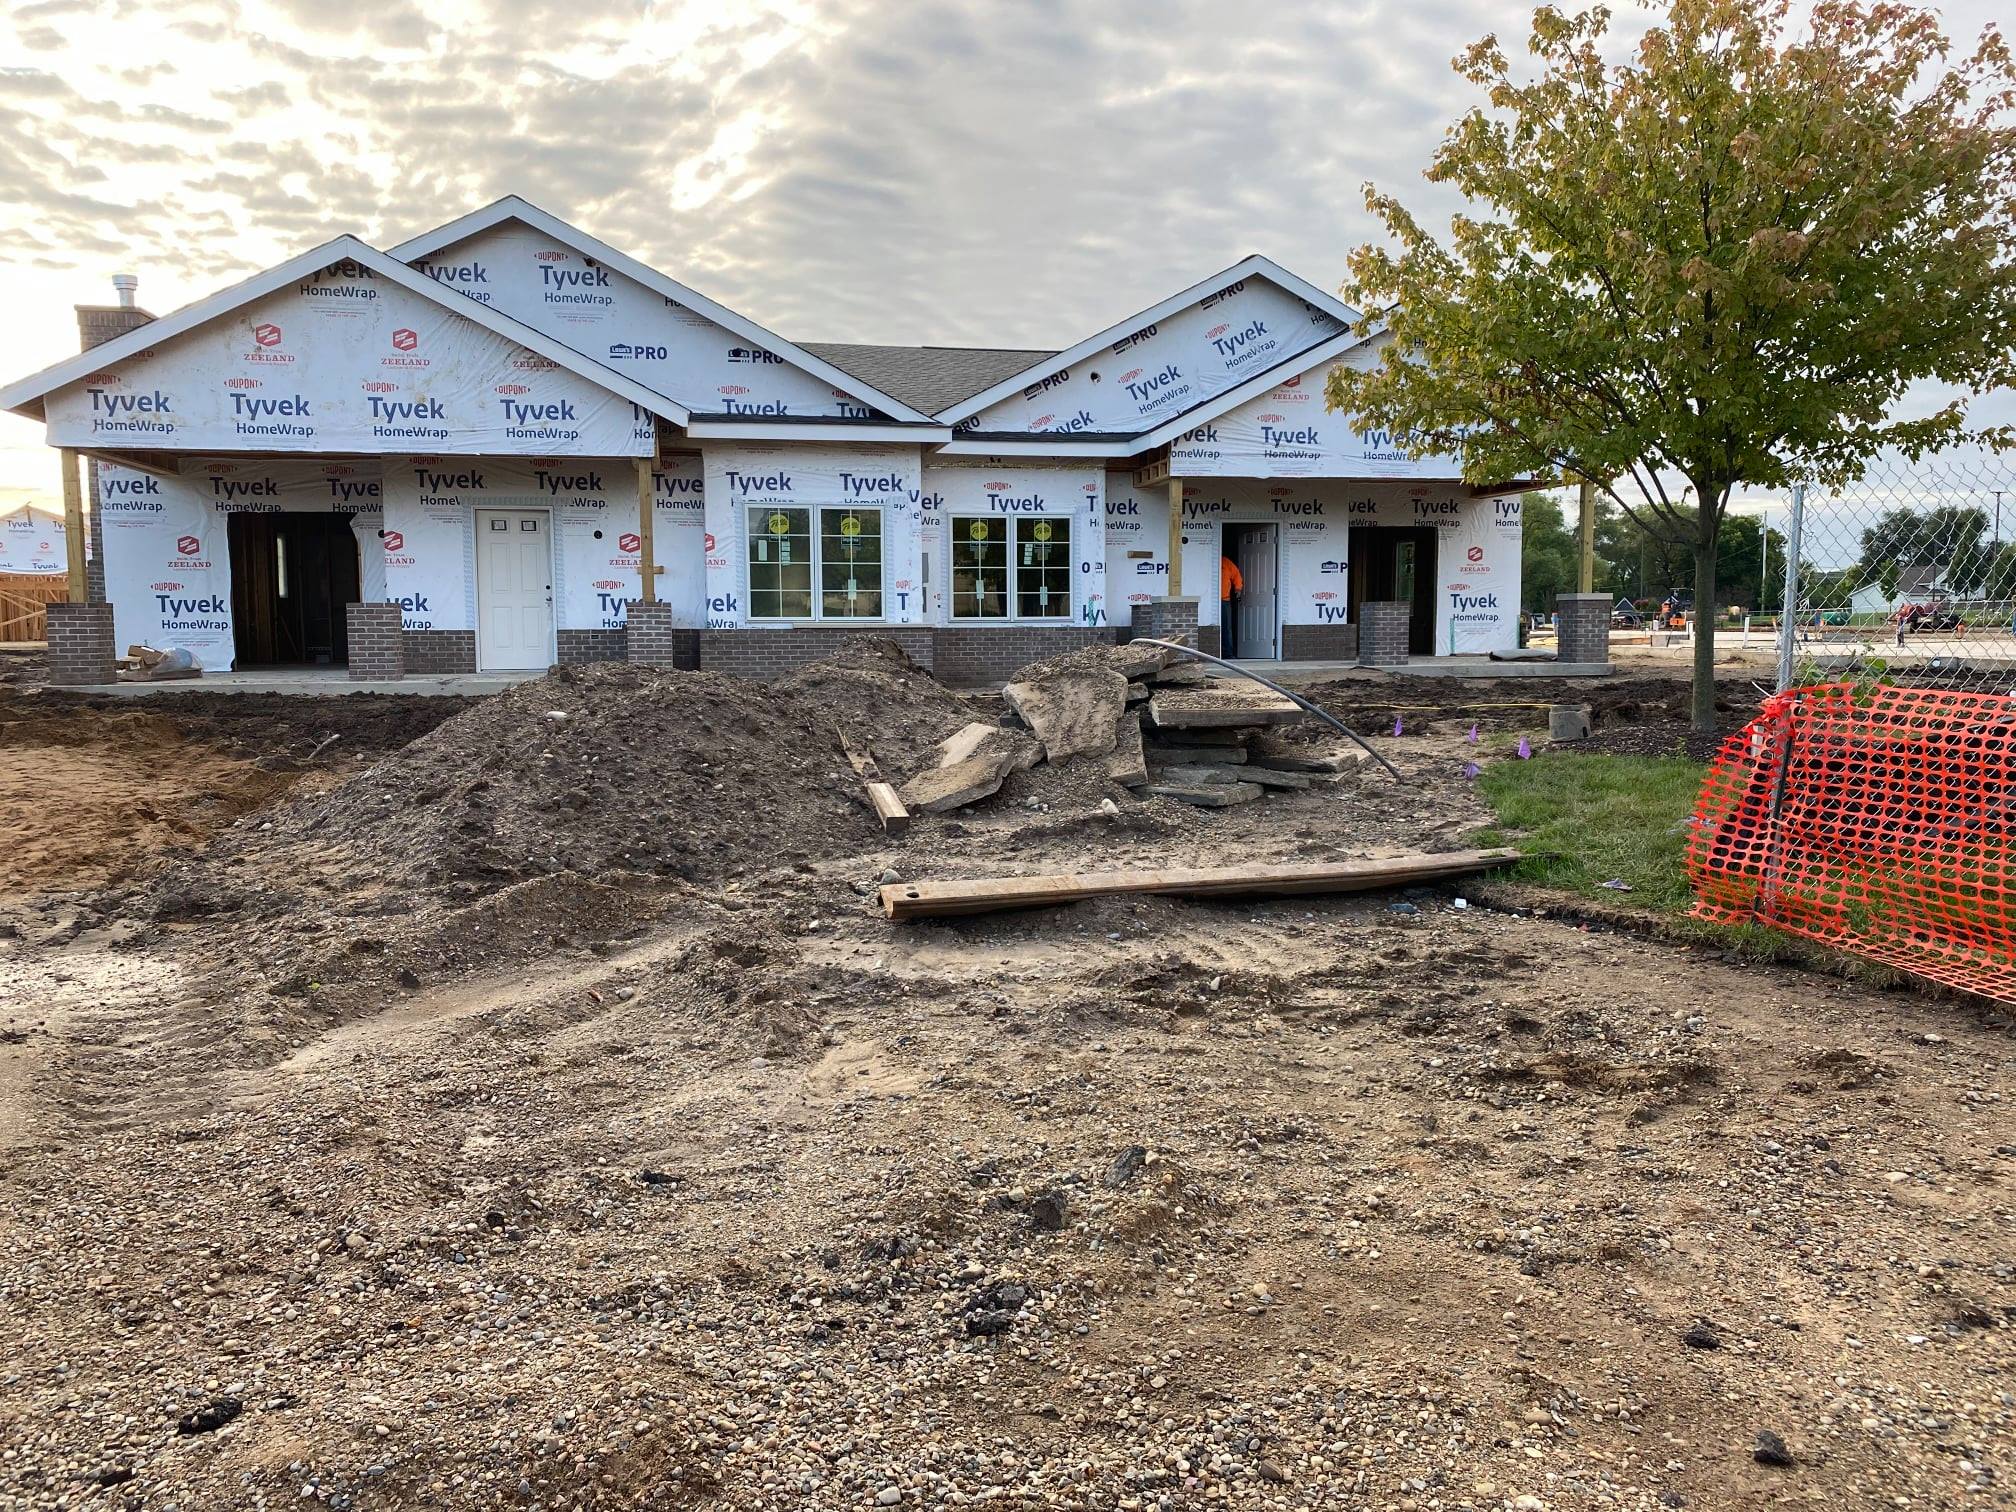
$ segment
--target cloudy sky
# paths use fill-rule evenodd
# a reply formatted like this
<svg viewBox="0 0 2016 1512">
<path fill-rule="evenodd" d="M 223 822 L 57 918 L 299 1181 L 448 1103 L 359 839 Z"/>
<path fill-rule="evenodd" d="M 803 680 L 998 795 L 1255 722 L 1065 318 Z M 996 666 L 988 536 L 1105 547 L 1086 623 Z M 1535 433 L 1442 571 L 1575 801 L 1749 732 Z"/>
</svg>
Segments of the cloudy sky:
<svg viewBox="0 0 2016 1512">
<path fill-rule="evenodd" d="M 384 247 L 507 193 L 518 193 L 793 339 L 1064 346 L 1256 250 L 1331 288 L 1349 247 L 1371 234 L 1359 188 L 1368 179 L 1400 188 L 1419 209 L 1452 208 L 1419 177 L 1443 127 L 1471 98 L 1447 66 L 1460 47 L 1489 30 L 1519 40 L 1531 7 L 1508 0 L 1327 0 L 1266 8 L 1243 0 L 705 0 L 0 0 L 0 259 L 10 299 L 0 378 L 20 377 L 76 350 L 73 304 L 109 301 L 112 272 L 137 272 L 142 304 L 160 314 L 343 231 Z M 0 508 L 55 493 L 55 466 L 35 424 L 0 416 Z M 1998 0 L 1960 0 L 1945 10 L 1950 32 L 1970 40 Z"/>
</svg>

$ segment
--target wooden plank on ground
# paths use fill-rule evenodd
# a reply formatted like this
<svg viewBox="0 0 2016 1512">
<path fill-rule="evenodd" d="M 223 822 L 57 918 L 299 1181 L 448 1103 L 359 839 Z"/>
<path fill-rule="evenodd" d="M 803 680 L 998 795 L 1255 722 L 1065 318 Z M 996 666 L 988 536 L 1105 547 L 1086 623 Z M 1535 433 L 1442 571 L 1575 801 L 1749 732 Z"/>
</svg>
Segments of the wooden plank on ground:
<svg viewBox="0 0 2016 1512">
<path fill-rule="evenodd" d="M 870 750 L 854 746 L 844 730 L 835 729 L 839 742 L 850 764 L 862 779 L 871 805 L 887 833 L 900 834 L 907 830 L 912 817 L 894 786 L 883 780 Z"/>
<path fill-rule="evenodd" d="M 1216 868 L 1116 871 L 973 880 L 904 882 L 882 886 L 879 897 L 887 915 L 896 920 L 1052 905 L 1105 896 L 1136 894 L 1196 896 L 1287 895 L 1346 892 L 1419 884 L 1497 867 L 1518 859 L 1519 853 L 1511 848 L 1440 853 L 1416 853 L 1323 864 L 1254 865 Z"/>
</svg>

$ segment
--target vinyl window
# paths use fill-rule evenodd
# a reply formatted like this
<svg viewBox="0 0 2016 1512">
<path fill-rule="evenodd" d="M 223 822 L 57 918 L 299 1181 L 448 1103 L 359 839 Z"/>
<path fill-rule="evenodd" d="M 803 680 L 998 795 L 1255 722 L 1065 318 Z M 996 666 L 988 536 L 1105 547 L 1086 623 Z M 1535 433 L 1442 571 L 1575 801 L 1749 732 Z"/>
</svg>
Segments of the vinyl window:
<svg viewBox="0 0 2016 1512">
<path fill-rule="evenodd" d="M 1071 615 L 1071 586 L 1074 569 L 1070 519 L 1049 517 L 955 517 L 952 521 L 951 572 L 952 614 L 955 619 L 1068 619 Z"/>
<path fill-rule="evenodd" d="M 813 619 L 880 618 L 883 611 L 882 515 L 880 509 L 752 506 L 747 510 L 750 617 L 754 619 Z"/>
</svg>

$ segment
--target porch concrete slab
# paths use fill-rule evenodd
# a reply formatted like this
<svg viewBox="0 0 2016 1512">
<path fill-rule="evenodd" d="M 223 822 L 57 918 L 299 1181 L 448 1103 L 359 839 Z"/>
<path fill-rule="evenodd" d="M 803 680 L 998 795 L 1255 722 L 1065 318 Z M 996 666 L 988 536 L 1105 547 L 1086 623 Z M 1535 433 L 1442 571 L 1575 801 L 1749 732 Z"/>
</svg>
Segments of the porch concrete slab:
<svg viewBox="0 0 2016 1512">
<path fill-rule="evenodd" d="M 430 696 L 487 696 L 545 674 L 536 671 L 411 675 L 395 680 L 351 680 L 343 667 L 244 669 L 155 682 L 118 682 L 63 689 L 70 692 L 139 697 L 174 693 L 281 694 L 335 696 L 358 692 Z"/>
</svg>

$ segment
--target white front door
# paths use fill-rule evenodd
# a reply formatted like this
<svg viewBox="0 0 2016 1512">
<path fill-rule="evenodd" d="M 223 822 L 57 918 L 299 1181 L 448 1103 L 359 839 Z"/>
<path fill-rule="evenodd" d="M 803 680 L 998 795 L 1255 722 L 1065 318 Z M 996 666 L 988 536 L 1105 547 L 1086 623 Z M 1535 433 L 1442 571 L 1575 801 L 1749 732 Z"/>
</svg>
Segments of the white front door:
<svg viewBox="0 0 2016 1512">
<path fill-rule="evenodd" d="M 1272 659 L 1278 658 L 1277 632 L 1278 524 L 1252 526 L 1241 532 L 1235 561 L 1243 580 L 1243 591 L 1238 606 L 1238 622 L 1235 629 L 1237 655 L 1241 658 Z"/>
<path fill-rule="evenodd" d="M 554 664 L 552 560 L 548 514 L 542 510 L 488 509 L 476 511 L 478 591 L 478 663 L 481 670 L 542 670 Z"/>
</svg>

